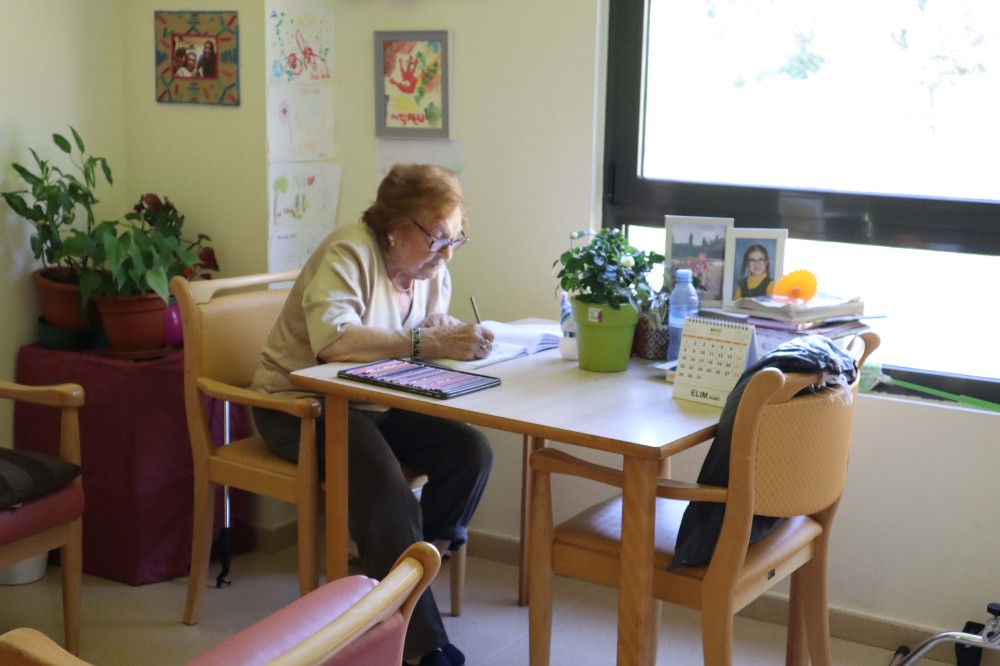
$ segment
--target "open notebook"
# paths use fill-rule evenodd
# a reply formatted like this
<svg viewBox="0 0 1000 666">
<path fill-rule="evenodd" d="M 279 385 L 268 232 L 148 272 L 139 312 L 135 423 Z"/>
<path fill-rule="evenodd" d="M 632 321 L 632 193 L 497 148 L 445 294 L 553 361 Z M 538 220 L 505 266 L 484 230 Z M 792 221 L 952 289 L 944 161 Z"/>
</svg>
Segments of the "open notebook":
<svg viewBox="0 0 1000 666">
<path fill-rule="evenodd" d="M 481 325 L 496 334 L 491 354 L 485 358 L 471 361 L 459 361 L 447 359 L 435 359 L 433 363 L 446 367 L 464 370 L 476 369 L 515 358 L 557 347 L 562 334 L 559 324 L 511 324 L 494 321 L 483 321 Z"/>
</svg>

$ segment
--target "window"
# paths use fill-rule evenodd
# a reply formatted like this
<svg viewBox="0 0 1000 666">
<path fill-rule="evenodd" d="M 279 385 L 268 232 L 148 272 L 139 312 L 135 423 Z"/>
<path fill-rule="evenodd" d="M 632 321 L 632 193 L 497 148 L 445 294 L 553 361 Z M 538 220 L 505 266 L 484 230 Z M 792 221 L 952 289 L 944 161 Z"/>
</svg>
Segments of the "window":
<svg viewBox="0 0 1000 666">
<path fill-rule="evenodd" d="M 993 0 L 848 0 L 834 3 L 818 0 L 615 0 L 610 6 L 610 21 L 604 218 L 607 225 L 662 232 L 663 214 L 733 216 L 738 227 L 781 227 L 789 229 L 784 268 L 814 271 L 824 292 L 863 296 L 867 312 L 886 316 L 873 322 L 884 339 L 877 358 L 883 365 L 915 369 L 921 384 L 946 383 L 949 390 L 994 400 L 1000 399 L 1000 355 L 993 348 L 991 301 L 1000 266 L 1000 179 L 992 165 L 1000 151 L 1000 8 Z M 663 243 L 647 233 L 642 242 L 661 250 Z"/>
</svg>

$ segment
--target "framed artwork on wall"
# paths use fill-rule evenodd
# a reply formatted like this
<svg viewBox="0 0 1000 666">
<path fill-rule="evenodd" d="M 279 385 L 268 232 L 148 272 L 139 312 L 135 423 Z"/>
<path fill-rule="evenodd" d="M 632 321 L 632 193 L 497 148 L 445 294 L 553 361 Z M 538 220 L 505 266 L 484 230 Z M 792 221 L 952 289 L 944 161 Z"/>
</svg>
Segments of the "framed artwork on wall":
<svg viewBox="0 0 1000 666">
<path fill-rule="evenodd" d="M 783 252 L 788 233 L 788 229 L 774 229 L 734 228 L 727 237 L 726 259 L 728 265 L 724 304 L 729 304 L 738 298 L 760 296 L 770 296 L 775 284 L 783 275 Z"/>
<path fill-rule="evenodd" d="M 450 90 L 449 36 L 447 31 L 375 31 L 374 36 L 374 55 L 375 133 L 377 137 L 414 139 L 425 138 L 431 139 L 450 138 Z"/>
<path fill-rule="evenodd" d="M 700 305 L 704 307 L 722 307 L 725 286 L 730 280 L 729 273 L 730 267 L 726 260 L 726 241 L 734 226 L 734 218 L 727 218 L 665 215 L 666 234 L 665 255 L 671 282 L 678 268 L 692 269 L 692 275 L 700 280 Z"/>
<path fill-rule="evenodd" d="M 240 105 L 239 76 L 238 12 L 233 11 L 155 11 L 154 16 L 155 71 L 155 91 L 157 103 L 188 103 L 236 106 Z"/>
</svg>

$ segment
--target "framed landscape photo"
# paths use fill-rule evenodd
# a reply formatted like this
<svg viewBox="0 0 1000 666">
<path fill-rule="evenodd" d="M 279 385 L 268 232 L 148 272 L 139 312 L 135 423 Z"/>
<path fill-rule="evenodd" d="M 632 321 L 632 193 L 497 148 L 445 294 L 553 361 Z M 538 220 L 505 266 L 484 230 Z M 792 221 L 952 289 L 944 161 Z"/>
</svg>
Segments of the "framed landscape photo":
<svg viewBox="0 0 1000 666">
<path fill-rule="evenodd" d="M 788 233 L 788 229 L 770 229 L 736 228 L 728 234 L 726 253 L 728 268 L 723 303 L 727 305 L 740 298 L 759 296 L 770 296 L 775 284 L 783 275 L 783 259 L 784 247 Z"/>
<path fill-rule="evenodd" d="M 238 106 L 240 102 L 239 78 L 238 13 L 234 11 L 155 11 L 154 16 L 155 69 L 156 74 L 155 93 L 157 102 L 209 104 Z"/>
<path fill-rule="evenodd" d="M 433 31 L 375 31 L 374 36 L 375 75 L 374 79 L 376 136 L 385 138 L 426 139 L 450 138 L 450 94 L 449 85 L 450 71 L 448 30 Z"/>
<path fill-rule="evenodd" d="M 693 276 L 699 279 L 701 288 L 699 292 L 700 305 L 704 307 L 721 307 L 724 297 L 725 285 L 730 281 L 726 250 L 727 239 L 734 227 L 734 218 L 727 218 L 665 215 L 666 238 L 665 257 L 672 284 L 677 268 L 690 268 Z"/>
</svg>

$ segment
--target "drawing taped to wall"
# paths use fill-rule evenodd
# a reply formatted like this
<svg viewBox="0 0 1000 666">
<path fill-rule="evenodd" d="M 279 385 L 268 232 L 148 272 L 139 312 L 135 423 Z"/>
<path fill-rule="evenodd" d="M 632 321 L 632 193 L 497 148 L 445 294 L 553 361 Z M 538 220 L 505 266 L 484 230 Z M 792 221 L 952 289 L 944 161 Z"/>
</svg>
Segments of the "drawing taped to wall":
<svg viewBox="0 0 1000 666">
<path fill-rule="evenodd" d="M 279 85 L 268 86 L 268 158 L 270 162 L 331 159 L 334 153 L 334 122 L 333 87 L 328 85 Z"/>
<path fill-rule="evenodd" d="M 333 229 L 338 207 L 342 168 L 340 164 L 329 162 L 284 162 L 269 164 L 270 204 L 269 270 L 283 270 L 302 266 L 319 243 Z"/>
<path fill-rule="evenodd" d="M 332 10 L 317 4 L 273 6 L 267 10 L 267 27 L 266 56 L 272 80 L 293 84 L 315 82 L 330 80 L 332 73 L 333 39 L 334 31 Z"/>
</svg>

